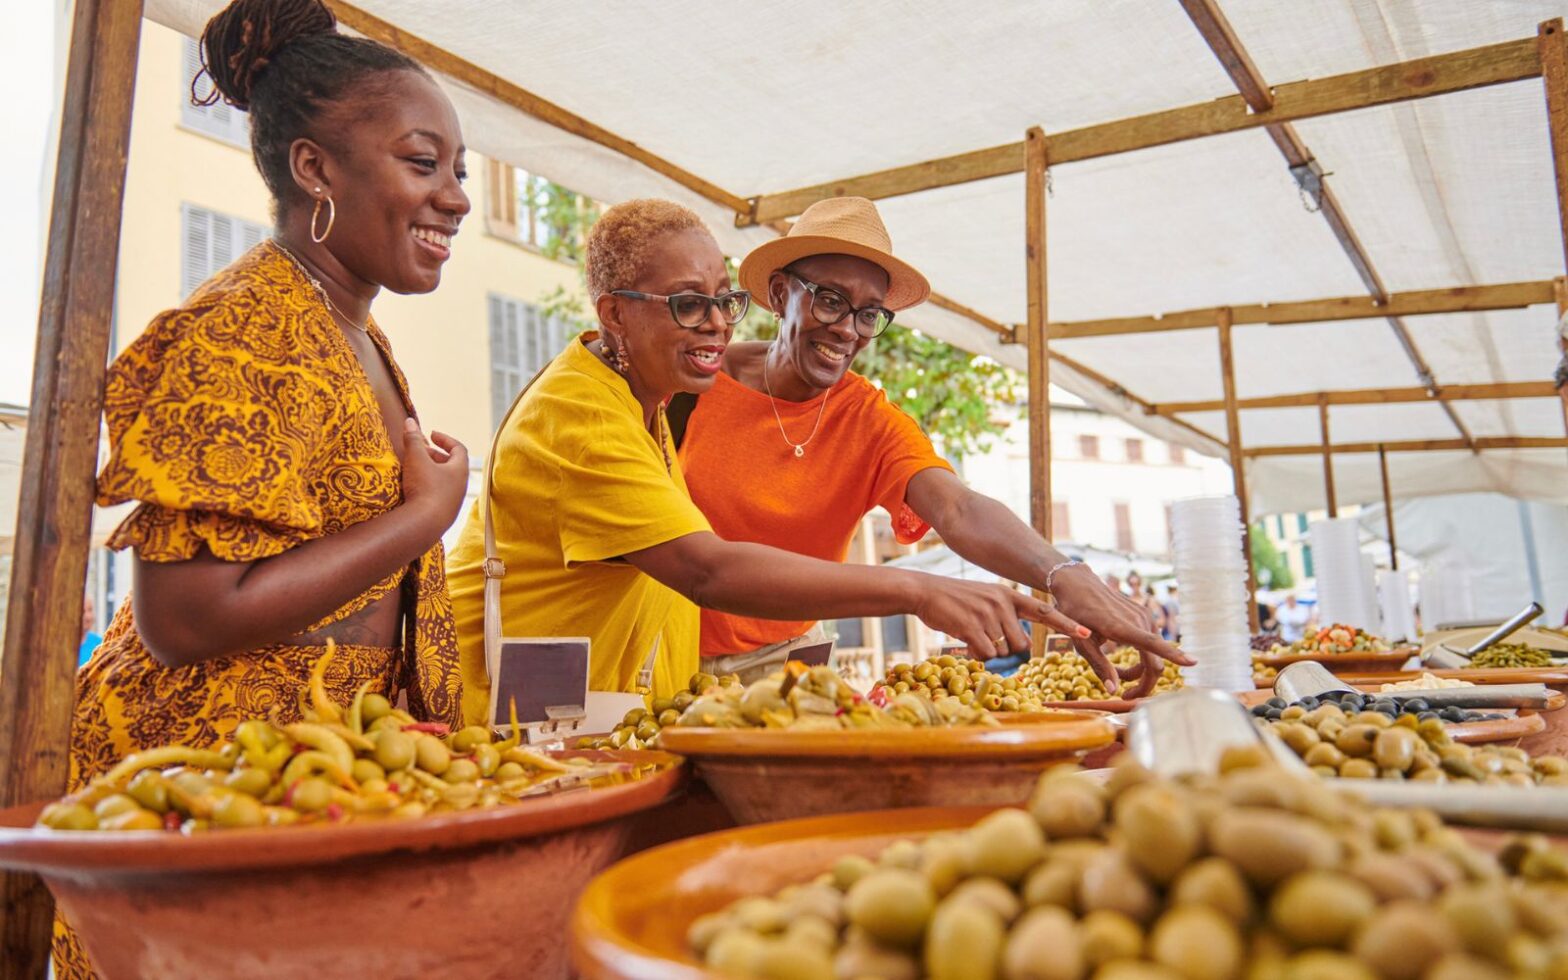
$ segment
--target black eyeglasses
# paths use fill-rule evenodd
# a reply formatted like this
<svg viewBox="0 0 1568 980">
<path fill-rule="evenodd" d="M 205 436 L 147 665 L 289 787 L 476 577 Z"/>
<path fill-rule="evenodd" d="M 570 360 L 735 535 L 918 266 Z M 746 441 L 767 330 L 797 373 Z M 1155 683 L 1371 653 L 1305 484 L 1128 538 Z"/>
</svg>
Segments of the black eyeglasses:
<svg viewBox="0 0 1568 980">
<path fill-rule="evenodd" d="M 710 311 L 716 304 L 725 323 L 732 325 L 737 323 L 745 317 L 750 307 L 751 294 L 744 290 L 735 290 L 716 296 L 711 296 L 691 291 L 668 295 L 654 294 L 630 290 L 612 290 L 611 295 L 643 300 L 666 301 L 674 321 L 683 328 L 696 329 L 709 319 Z"/>
<path fill-rule="evenodd" d="M 839 323 L 847 316 L 853 316 L 854 327 L 858 335 L 864 338 L 871 339 L 881 335 L 893 321 L 894 312 L 873 304 L 856 309 L 843 294 L 829 287 L 822 286 L 807 280 L 792 271 L 784 270 L 795 279 L 812 295 L 811 312 L 819 323 L 829 326 Z"/>
</svg>

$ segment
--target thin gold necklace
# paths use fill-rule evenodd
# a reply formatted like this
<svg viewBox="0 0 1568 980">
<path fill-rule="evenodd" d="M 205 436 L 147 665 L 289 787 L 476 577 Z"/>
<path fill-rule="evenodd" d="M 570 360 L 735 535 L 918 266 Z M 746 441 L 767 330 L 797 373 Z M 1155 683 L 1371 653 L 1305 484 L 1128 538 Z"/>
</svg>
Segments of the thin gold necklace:
<svg viewBox="0 0 1568 980">
<path fill-rule="evenodd" d="M 273 244 L 288 257 L 300 273 L 312 286 L 332 316 L 340 322 L 368 335 L 368 326 L 361 325 L 340 311 L 330 298 L 324 286 L 291 251 L 273 238 Z"/>
<path fill-rule="evenodd" d="M 818 417 L 808 438 L 799 444 L 793 442 L 788 436 L 777 408 L 777 400 L 773 394 L 769 377 L 768 368 L 769 357 L 772 349 L 771 344 L 767 353 L 764 358 L 764 380 L 772 409 L 782 437 L 793 449 L 795 458 L 800 458 L 804 456 L 805 448 L 817 433 L 823 418 L 827 401 L 831 393 L 831 387 L 824 393 Z"/>
</svg>

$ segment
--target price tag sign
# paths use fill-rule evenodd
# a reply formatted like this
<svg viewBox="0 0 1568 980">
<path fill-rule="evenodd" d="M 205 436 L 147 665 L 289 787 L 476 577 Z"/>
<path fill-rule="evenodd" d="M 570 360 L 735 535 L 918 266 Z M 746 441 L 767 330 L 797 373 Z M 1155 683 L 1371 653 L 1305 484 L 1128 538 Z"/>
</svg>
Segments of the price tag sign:
<svg viewBox="0 0 1568 980">
<path fill-rule="evenodd" d="M 803 663 L 806 667 L 828 665 L 834 645 L 831 641 L 799 647 L 789 652 L 786 661 Z"/>
<path fill-rule="evenodd" d="M 584 637 L 568 638 L 502 638 L 498 668 L 492 676 L 489 716 L 493 728 L 502 729 L 510 726 L 510 705 L 515 700 L 518 719 L 521 725 L 546 731 L 575 728 L 586 717 L 590 640 Z"/>
</svg>

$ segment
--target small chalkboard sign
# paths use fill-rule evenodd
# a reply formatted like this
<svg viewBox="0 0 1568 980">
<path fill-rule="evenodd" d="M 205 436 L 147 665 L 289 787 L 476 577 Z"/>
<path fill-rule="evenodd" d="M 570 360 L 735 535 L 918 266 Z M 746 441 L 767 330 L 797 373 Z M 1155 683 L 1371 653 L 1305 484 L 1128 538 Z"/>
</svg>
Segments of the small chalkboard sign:
<svg viewBox="0 0 1568 980">
<path fill-rule="evenodd" d="M 787 657 L 787 661 L 801 663 L 809 667 L 828 665 L 834 645 L 832 640 L 800 647 L 790 651 Z"/>
<path fill-rule="evenodd" d="M 492 674 L 489 713 L 493 728 L 504 728 L 510 726 L 510 705 L 515 698 L 518 721 L 524 726 L 549 730 L 574 728 L 585 718 L 587 702 L 590 640 L 583 637 L 567 638 L 502 638 L 498 668 Z"/>
</svg>

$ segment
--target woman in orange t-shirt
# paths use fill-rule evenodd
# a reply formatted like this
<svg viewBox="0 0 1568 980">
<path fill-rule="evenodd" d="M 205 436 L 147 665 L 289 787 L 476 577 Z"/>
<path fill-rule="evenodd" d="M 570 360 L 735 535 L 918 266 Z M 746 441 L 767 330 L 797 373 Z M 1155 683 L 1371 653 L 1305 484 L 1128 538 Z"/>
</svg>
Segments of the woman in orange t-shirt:
<svg viewBox="0 0 1568 980">
<path fill-rule="evenodd" d="M 890 240 L 873 203 L 863 198 L 835 198 L 810 206 L 786 236 L 754 249 L 739 269 L 741 286 L 774 312 L 780 328 L 776 341 L 730 344 L 715 385 L 691 405 L 672 405 L 673 416 L 689 410 L 679 453 L 692 497 L 722 539 L 761 543 L 830 561 L 843 561 L 861 517 L 877 505 L 889 510 L 900 543 L 916 542 L 933 526 L 958 555 L 1007 579 L 1052 593 L 1061 611 L 1094 633 L 1072 638 L 1111 692 L 1118 690 L 1118 674 L 1101 649 L 1108 643 L 1133 645 L 1143 653 L 1141 663 L 1119 676 L 1136 682 L 1129 694 L 1146 694 L 1159 675 L 1158 657 L 1184 664 L 1192 662 L 1150 629 L 1148 612 L 1110 589 L 1087 567 L 1060 554 L 999 502 L 965 487 L 912 419 L 890 403 L 883 392 L 850 368 L 856 355 L 893 320 L 894 312 L 924 302 L 930 287 L 920 273 L 891 254 Z M 756 677 L 777 666 L 793 647 L 821 636 L 819 624 L 754 618 L 703 609 L 701 649 L 710 669 Z M 1008 653 L 1004 643 L 992 651 L 970 649 L 983 657 Z"/>
</svg>

